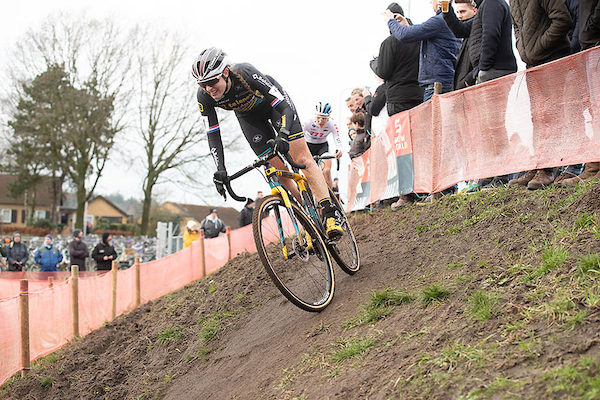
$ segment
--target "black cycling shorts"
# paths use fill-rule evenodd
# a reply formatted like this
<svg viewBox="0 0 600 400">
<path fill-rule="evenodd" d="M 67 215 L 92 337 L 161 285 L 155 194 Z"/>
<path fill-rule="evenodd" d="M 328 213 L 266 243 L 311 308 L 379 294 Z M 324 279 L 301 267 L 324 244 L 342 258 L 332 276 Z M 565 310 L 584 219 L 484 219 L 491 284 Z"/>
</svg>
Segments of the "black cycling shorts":
<svg viewBox="0 0 600 400">
<path fill-rule="evenodd" d="M 318 144 L 309 143 L 307 142 L 310 152 L 313 156 L 320 156 L 328 152 L 329 150 L 328 142 L 326 142 Z"/>
</svg>

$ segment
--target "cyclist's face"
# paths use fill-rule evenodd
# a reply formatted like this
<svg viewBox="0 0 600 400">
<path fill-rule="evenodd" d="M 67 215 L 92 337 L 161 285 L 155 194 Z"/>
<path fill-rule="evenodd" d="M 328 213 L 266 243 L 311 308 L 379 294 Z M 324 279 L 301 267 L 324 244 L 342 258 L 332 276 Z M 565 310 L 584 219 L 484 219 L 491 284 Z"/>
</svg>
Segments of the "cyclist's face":
<svg viewBox="0 0 600 400">
<path fill-rule="evenodd" d="M 317 116 L 316 119 L 316 124 L 321 128 L 322 128 L 327 124 L 328 120 L 328 118 L 327 117 Z"/>
<path fill-rule="evenodd" d="M 221 98 L 225 92 L 227 88 L 226 71 L 215 81 L 208 81 L 203 88 L 212 98 L 217 99 Z"/>
</svg>

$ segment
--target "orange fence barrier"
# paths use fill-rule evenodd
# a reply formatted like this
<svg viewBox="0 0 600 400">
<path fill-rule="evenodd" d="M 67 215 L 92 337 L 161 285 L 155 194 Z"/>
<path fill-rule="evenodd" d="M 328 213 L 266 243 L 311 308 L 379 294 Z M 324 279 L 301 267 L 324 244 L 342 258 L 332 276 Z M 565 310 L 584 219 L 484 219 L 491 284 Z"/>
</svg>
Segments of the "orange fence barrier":
<svg viewBox="0 0 600 400">
<path fill-rule="evenodd" d="M 229 258 L 242 253 L 256 251 L 251 224 L 213 239 L 197 240 L 189 247 L 164 258 L 132 267 L 126 270 L 115 270 L 108 272 L 80 272 L 80 278 L 74 278 L 66 272 L 24 273 L 9 272 L 0 274 L 0 386 L 24 367 L 21 359 L 22 339 L 19 294 L 20 279 L 28 279 L 29 351 L 31 361 L 48 354 L 58 349 L 74 337 L 74 326 L 78 326 L 78 335 L 84 335 L 101 326 L 112 319 L 113 285 L 113 273 L 117 273 L 116 286 L 116 316 L 135 308 L 137 300 L 136 270 L 139 270 L 139 293 L 140 303 L 151 301 L 176 290 L 204 276 L 203 265 L 206 275 L 225 265 Z M 74 279 L 77 279 L 77 323 L 74 324 Z M 48 276 L 54 277 L 53 286 L 49 288 Z"/>
<path fill-rule="evenodd" d="M 370 149 L 360 157 L 353 160 L 349 178 L 348 211 L 358 210 L 379 200 L 409 193 L 436 193 L 459 182 L 548 167 L 553 167 L 600 160 L 600 49 L 598 47 L 551 63 L 476 86 L 447 94 L 434 96 L 431 100 L 415 108 L 393 116 L 388 120 L 384 130 L 376 133 Z"/>
</svg>

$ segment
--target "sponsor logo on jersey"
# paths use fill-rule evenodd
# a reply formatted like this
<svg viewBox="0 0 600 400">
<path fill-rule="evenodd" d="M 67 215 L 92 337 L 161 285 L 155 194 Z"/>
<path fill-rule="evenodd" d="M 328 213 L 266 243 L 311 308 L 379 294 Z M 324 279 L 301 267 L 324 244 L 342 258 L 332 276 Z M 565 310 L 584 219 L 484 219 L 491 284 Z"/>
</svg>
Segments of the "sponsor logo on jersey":
<svg viewBox="0 0 600 400">
<path fill-rule="evenodd" d="M 200 112 L 204 112 L 204 108 L 202 104 L 203 103 L 198 103 L 199 108 Z"/>
</svg>

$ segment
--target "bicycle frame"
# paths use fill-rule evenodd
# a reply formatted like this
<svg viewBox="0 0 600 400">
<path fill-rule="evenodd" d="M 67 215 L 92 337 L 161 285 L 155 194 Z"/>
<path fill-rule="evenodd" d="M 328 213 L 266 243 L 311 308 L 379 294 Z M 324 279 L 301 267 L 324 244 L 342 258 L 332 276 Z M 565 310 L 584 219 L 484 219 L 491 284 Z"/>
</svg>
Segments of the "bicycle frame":
<svg viewBox="0 0 600 400">
<path fill-rule="evenodd" d="M 300 233 L 291 203 L 293 197 L 295 204 L 304 211 L 312 219 L 319 234 L 325 242 L 329 241 L 324 231 L 321 223 L 314 209 L 307 204 L 303 197 L 310 195 L 307 186 L 307 178 L 303 175 L 297 172 L 293 172 L 282 170 L 278 170 L 270 165 L 265 169 L 265 174 L 271 187 L 273 195 L 280 195 L 291 218 L 296 235 L 300 235 Z M 285 178 L 292 179 L 297 185 L 301 195 L 303 204 L 299 203 L 280 182 L 278 178 Z M 283 231 L 283 226 L 281 220 L 281 216 L 278 209 L 275 209 L 275 215 L 280 235 L 280 240 L 284 247 L 284 257 L 288 258 Z"/>
</svg>

